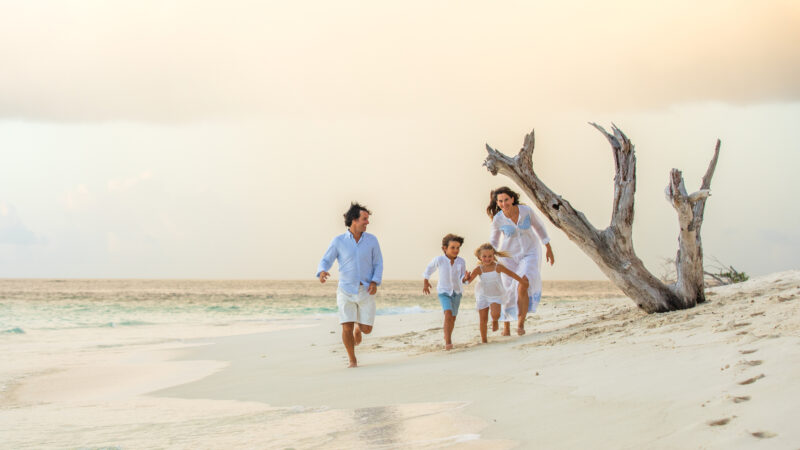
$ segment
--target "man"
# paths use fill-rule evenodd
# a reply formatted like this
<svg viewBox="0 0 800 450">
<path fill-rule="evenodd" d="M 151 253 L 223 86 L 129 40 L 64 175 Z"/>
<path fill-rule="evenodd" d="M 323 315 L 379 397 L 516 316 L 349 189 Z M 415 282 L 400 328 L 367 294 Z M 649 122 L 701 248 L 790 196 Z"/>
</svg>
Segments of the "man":
<svg viewBox="0 0 800 450">
<path fill-rule="evenodd" d="M 362 332 L 368 334 L 372 331 L 376 308 L 374 297 L 381 282 L 383 269 L 382 254 L 376 237 L 366 232 L 371 212 L 366 207 L 354 202 L 344 216 L 347 232 L 334 238 L 319 265 L 316 275 L 323 284 L 331 274 L 327 273 L 338 258 L 340 278 L 337 293 L 337 300 L 339 319 L 342 326 L 342 340 L 348 354 L 351 368 L 358 367 L 354 348 L 362 341 Z"/>
</svg>

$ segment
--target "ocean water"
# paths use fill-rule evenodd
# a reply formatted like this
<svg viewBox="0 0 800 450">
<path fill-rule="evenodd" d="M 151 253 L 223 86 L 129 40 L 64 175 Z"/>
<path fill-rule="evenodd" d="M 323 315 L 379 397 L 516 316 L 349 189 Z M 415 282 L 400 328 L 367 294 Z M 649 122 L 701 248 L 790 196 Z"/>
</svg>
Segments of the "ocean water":
<svg viewBox="0 0 800 450">
<path fill-rule="evenodd" d="M 157 344 L 176 344 L 201 338 L 271 331 L 282 327 L 309 325 L 322 320 L 336 320 L 335 281 L 323 284 L 317 281 L 175 280 L 31 280 L 8 279 L 0 281 L 0 350 L 8 363 L 0 365 L 0 403 L 9 386 L 29 374 L 80 359 L 81 355 L 95 350 Z M 380 288 L 378 315 L 423 312 L 439 305 L 434 296 L 422 296 L 420 282 L 389 281 Z"/>
<path fill-rule="evenodd" d="M 0 280 L 0 333 L 13 335 L 77 328 L 107 328 L 169 324 L 199 324 L 219 326 L 334 314 L 336 310 L 335 297 L 335 282 L 323 284 L 313 281 L 234 281 L 178 280 Z M 379 314 L 404 313 L 433 304 L 431 298 L 420 295 L 418 282 L 393 281 L 384 283 L 381 289 Z"/>
<path fill-rule="evenodd" d="M 438 435 L 432 431 L 420 434 L 397 433 L 390 439 L 380 434 L 364 436 L 363 414 L 358 411 L 296 410 L 251 403 L 170 399 L 137 396 L 149 392 L 147 377 L 150 370 L 181 380 L 197 379 L 221 369 L 218 362 L 177 362 L 153 358 L 153 350 L 172 350 L 216 337 L 265 332 L 336 322 L 335 281 L 323 285 L 316 281 L 166 280 L 0 280 L 0 399 L 0 448 L 106 448 L 214 448 L 247 445 L 269 436 L 271 444 L 263 448 L 314 447 L 320 442 L 330 442 L 332 448 L 351 448 L 350 441 L 369 442 L 369 447 L 384 448 L 409 445 L 416 448 L 439 448 L 474 439 L 467 427 L 449 429 L 447 424 L 465 423 L 458 405 L 395 405 L 383 422 L 373 424 L 376 430 L 417 427 L 451 431 Z M 421 280 L 411 281 L 385 281 L 378 291 L 378 315 L 422 313 L 441 309 L 435 295 L 423 296 Z M 604 282 L 545 282 L 544 302 L 616 296 L 620 293 Z M 105 391 L 58 391 L 56 384 L 69 385 L 75 373 L 83 377 L 118 378 L 132 396 L 110 402 Z M 211 432 L 209 426 L 223 417 L 229 432 Z M 290 431 L 286 424 L 304 423 L 316 433 Z M 430 435 L 430 440 L 410 443 L 397 436 Z M 99 368 L 104 361 L 109 361 L 107 372 L 83 373 L 85 367 Z M 169 440 L 175 429 L 188 436 L 185 441 Z M 469 286 L 465 294 L 466 302 L 473 297 Z"/>
</svg>

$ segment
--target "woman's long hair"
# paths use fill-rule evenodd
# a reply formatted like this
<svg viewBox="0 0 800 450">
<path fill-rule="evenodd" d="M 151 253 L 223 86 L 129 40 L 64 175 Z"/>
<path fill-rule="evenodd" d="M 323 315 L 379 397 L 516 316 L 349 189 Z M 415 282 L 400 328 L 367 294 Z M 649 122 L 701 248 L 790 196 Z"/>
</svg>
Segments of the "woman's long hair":
<svg viewBox="0 0 800 450">
<path fill-rule="evenodd" d="M 489 204 L 486 209 L 487 214 L 491 219 L 501 210 L 497 204 L 497 196 L 500 194 L 505 194 L 513 199 L 513 205 L 519 205 L 519 194 L 508 187 L 502 186 L 490 192 L 490 200 Z"/>
</svg>

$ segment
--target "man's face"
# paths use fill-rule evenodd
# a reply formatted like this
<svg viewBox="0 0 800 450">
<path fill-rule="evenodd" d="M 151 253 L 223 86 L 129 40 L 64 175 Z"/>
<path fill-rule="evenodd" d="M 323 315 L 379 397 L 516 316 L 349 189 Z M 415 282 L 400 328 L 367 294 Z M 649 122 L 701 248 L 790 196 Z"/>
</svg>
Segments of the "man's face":
<svg viewBox="0 0 800 450">
<path fill-rule="evenodd" d="M 359 218 L 352 221 L 352 226 L 356 232 L 362 233 L 365 232 L 369 223 L 369 214 L 365 211 L 361 210 Z"/>
</svg>

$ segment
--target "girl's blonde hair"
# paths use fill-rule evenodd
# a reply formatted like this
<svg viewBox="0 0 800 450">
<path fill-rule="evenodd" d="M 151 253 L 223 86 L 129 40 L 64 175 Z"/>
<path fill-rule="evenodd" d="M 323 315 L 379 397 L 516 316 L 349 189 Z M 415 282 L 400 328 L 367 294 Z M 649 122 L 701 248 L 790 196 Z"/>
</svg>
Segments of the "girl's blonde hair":
<svg viewBox="0 0 800 450">
<path fill-rule="evenodd" d="M 480 260 L 480 253 L 485 250 L 491 250 L 494 254 L 494 258 L 496 262 L 497 257 L 509 257 L 511 256 L 508 252 L 496 250 L 490 243 L 484 243 L 477 248 L 474 253 L 476 257 Z"/>
</svg>

